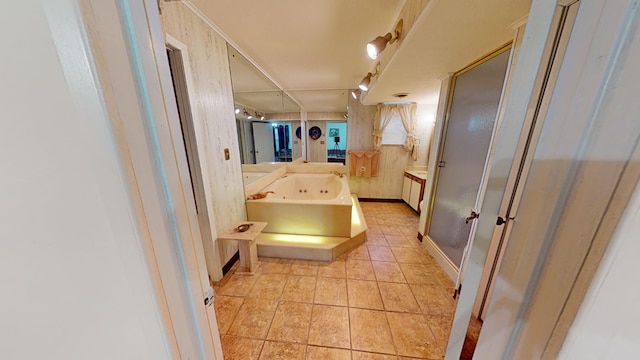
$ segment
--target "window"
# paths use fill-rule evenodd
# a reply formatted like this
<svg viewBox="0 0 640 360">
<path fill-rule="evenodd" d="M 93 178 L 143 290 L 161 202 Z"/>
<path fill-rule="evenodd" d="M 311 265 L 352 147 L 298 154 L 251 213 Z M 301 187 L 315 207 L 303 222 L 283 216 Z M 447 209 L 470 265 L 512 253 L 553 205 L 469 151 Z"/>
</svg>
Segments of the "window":
<svg viewBox="0 0 640 360">
<path fill-rule="evenodd" d="M 400 118 L 399 114 L 396 112 L 392 117 L 388 125 L 386 126 L 382 135 L 381 145 L 404 145 L 405 143 L 407 134 L 405 129 Z"/>
</svg>

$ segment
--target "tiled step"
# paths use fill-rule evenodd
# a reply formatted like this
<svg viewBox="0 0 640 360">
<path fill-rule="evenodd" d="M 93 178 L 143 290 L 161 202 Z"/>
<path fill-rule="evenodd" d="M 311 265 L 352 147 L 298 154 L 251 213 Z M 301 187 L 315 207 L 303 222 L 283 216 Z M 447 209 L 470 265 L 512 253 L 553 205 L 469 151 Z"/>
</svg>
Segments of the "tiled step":
<svg viewBox="0 0 640 360">
<path fill-rule="evenodd" d="M 366 239 L 366 234 L 367 226 L 359 203 L 355 194 L 352 194 L 353 207 L 352 208 L 351 237 L 337 237 L 265 233 L 260 234 L 256 240 L 258 256 L 263 257 L 269 257 L 323 261 L 331 261 L 347 251 L 363 243 Z"/>
</svg>

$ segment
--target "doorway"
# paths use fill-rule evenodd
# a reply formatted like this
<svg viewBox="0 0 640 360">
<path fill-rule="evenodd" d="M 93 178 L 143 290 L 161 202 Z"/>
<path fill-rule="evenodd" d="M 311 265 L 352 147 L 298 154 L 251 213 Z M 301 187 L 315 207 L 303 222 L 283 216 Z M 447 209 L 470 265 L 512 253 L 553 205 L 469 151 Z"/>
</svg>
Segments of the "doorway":
<svg viewBox="0 0 640 360">
<path fill-rule="evenodd" d="M 345 164 L 347 129 L 347 122 L 327 122 L 327 127 L 326 131 L 327 135 L 327 140 L 326 144 L 327 152 L 327 162 L 340 163 Z"/>
<path fill-rule="evenodd" d="M 275 153 L 274 148 L 275 140 L 273 127 L 270 123 L 264 122 L 253 122 L 252 125 L 255 156 L 255 161 L 257 164 L 265 162 L 275 162 Z"/>
</svg>

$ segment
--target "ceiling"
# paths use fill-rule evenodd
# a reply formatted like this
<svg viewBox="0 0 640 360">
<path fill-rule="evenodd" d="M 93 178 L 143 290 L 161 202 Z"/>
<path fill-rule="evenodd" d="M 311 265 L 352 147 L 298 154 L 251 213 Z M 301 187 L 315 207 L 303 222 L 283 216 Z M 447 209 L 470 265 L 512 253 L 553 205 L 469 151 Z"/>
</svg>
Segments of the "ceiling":
<svg viewBox="0 0 640 360">
<path fill-rule="evenodd" d="M 246 66 L 245 73 L 256 73 L 255 66 L 262 79 L 252 82 L 249 76 L 243 79 L 232 68 L 234 93 L 241 92 L 248 97 L 235 100 L 246 105 L 252 95 L 260 97 L 264 91 L 282 89 L 286 94 L 280 101 L 286 101 L 288 95 L 308 112 L 346 112 L 348 89 L 355 89 L 367 72 L 374 70 L 376 62 L 367 57 L 365 47 L 367 42 L 392 30 L 400 17 L 404 19 L 405 27 L 401 40 L 388 46 L 378 59 L 382 63 L 380 74 L 375 77 L 369 92 L 362 94 L 361 101 L 369 105 L 387 101 L 399 101 L 393 94 L 402 92 L 411 94 L 401 100 L 425 104 L 437 104 L 440 82 L 443 78 L 510 40 L 514 34 L 512 24 L 526 16 L 531 0 L 278 0 L 266 1 L 244 0 L 190 0 L 191 4 L 209 18 L 236 51 L 231 50 L 231 56 L 246 57 L 246 64 L 236 66 L 236 70 Z"/>
</svg>

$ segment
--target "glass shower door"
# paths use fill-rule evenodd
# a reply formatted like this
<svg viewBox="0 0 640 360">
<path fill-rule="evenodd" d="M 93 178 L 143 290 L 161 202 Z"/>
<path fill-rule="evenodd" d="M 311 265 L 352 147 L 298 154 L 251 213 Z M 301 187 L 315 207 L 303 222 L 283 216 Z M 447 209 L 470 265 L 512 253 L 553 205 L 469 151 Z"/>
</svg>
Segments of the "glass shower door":
<svg viewBox="0 0 640 360">
<path fill-rule="evenodd" d="M 510 54 L 509 49 L 473 67 L 454 76 L 455 81 L 452 94 L 444 139 L 444 146 L 439 164 L 439 172 L 428 234 L 431 239 L 455 266 L 459 268 L 468 239 L 472 223 L 465 220 L 474 208 L 483 172 L 501 96 Z"/>
</svg>

